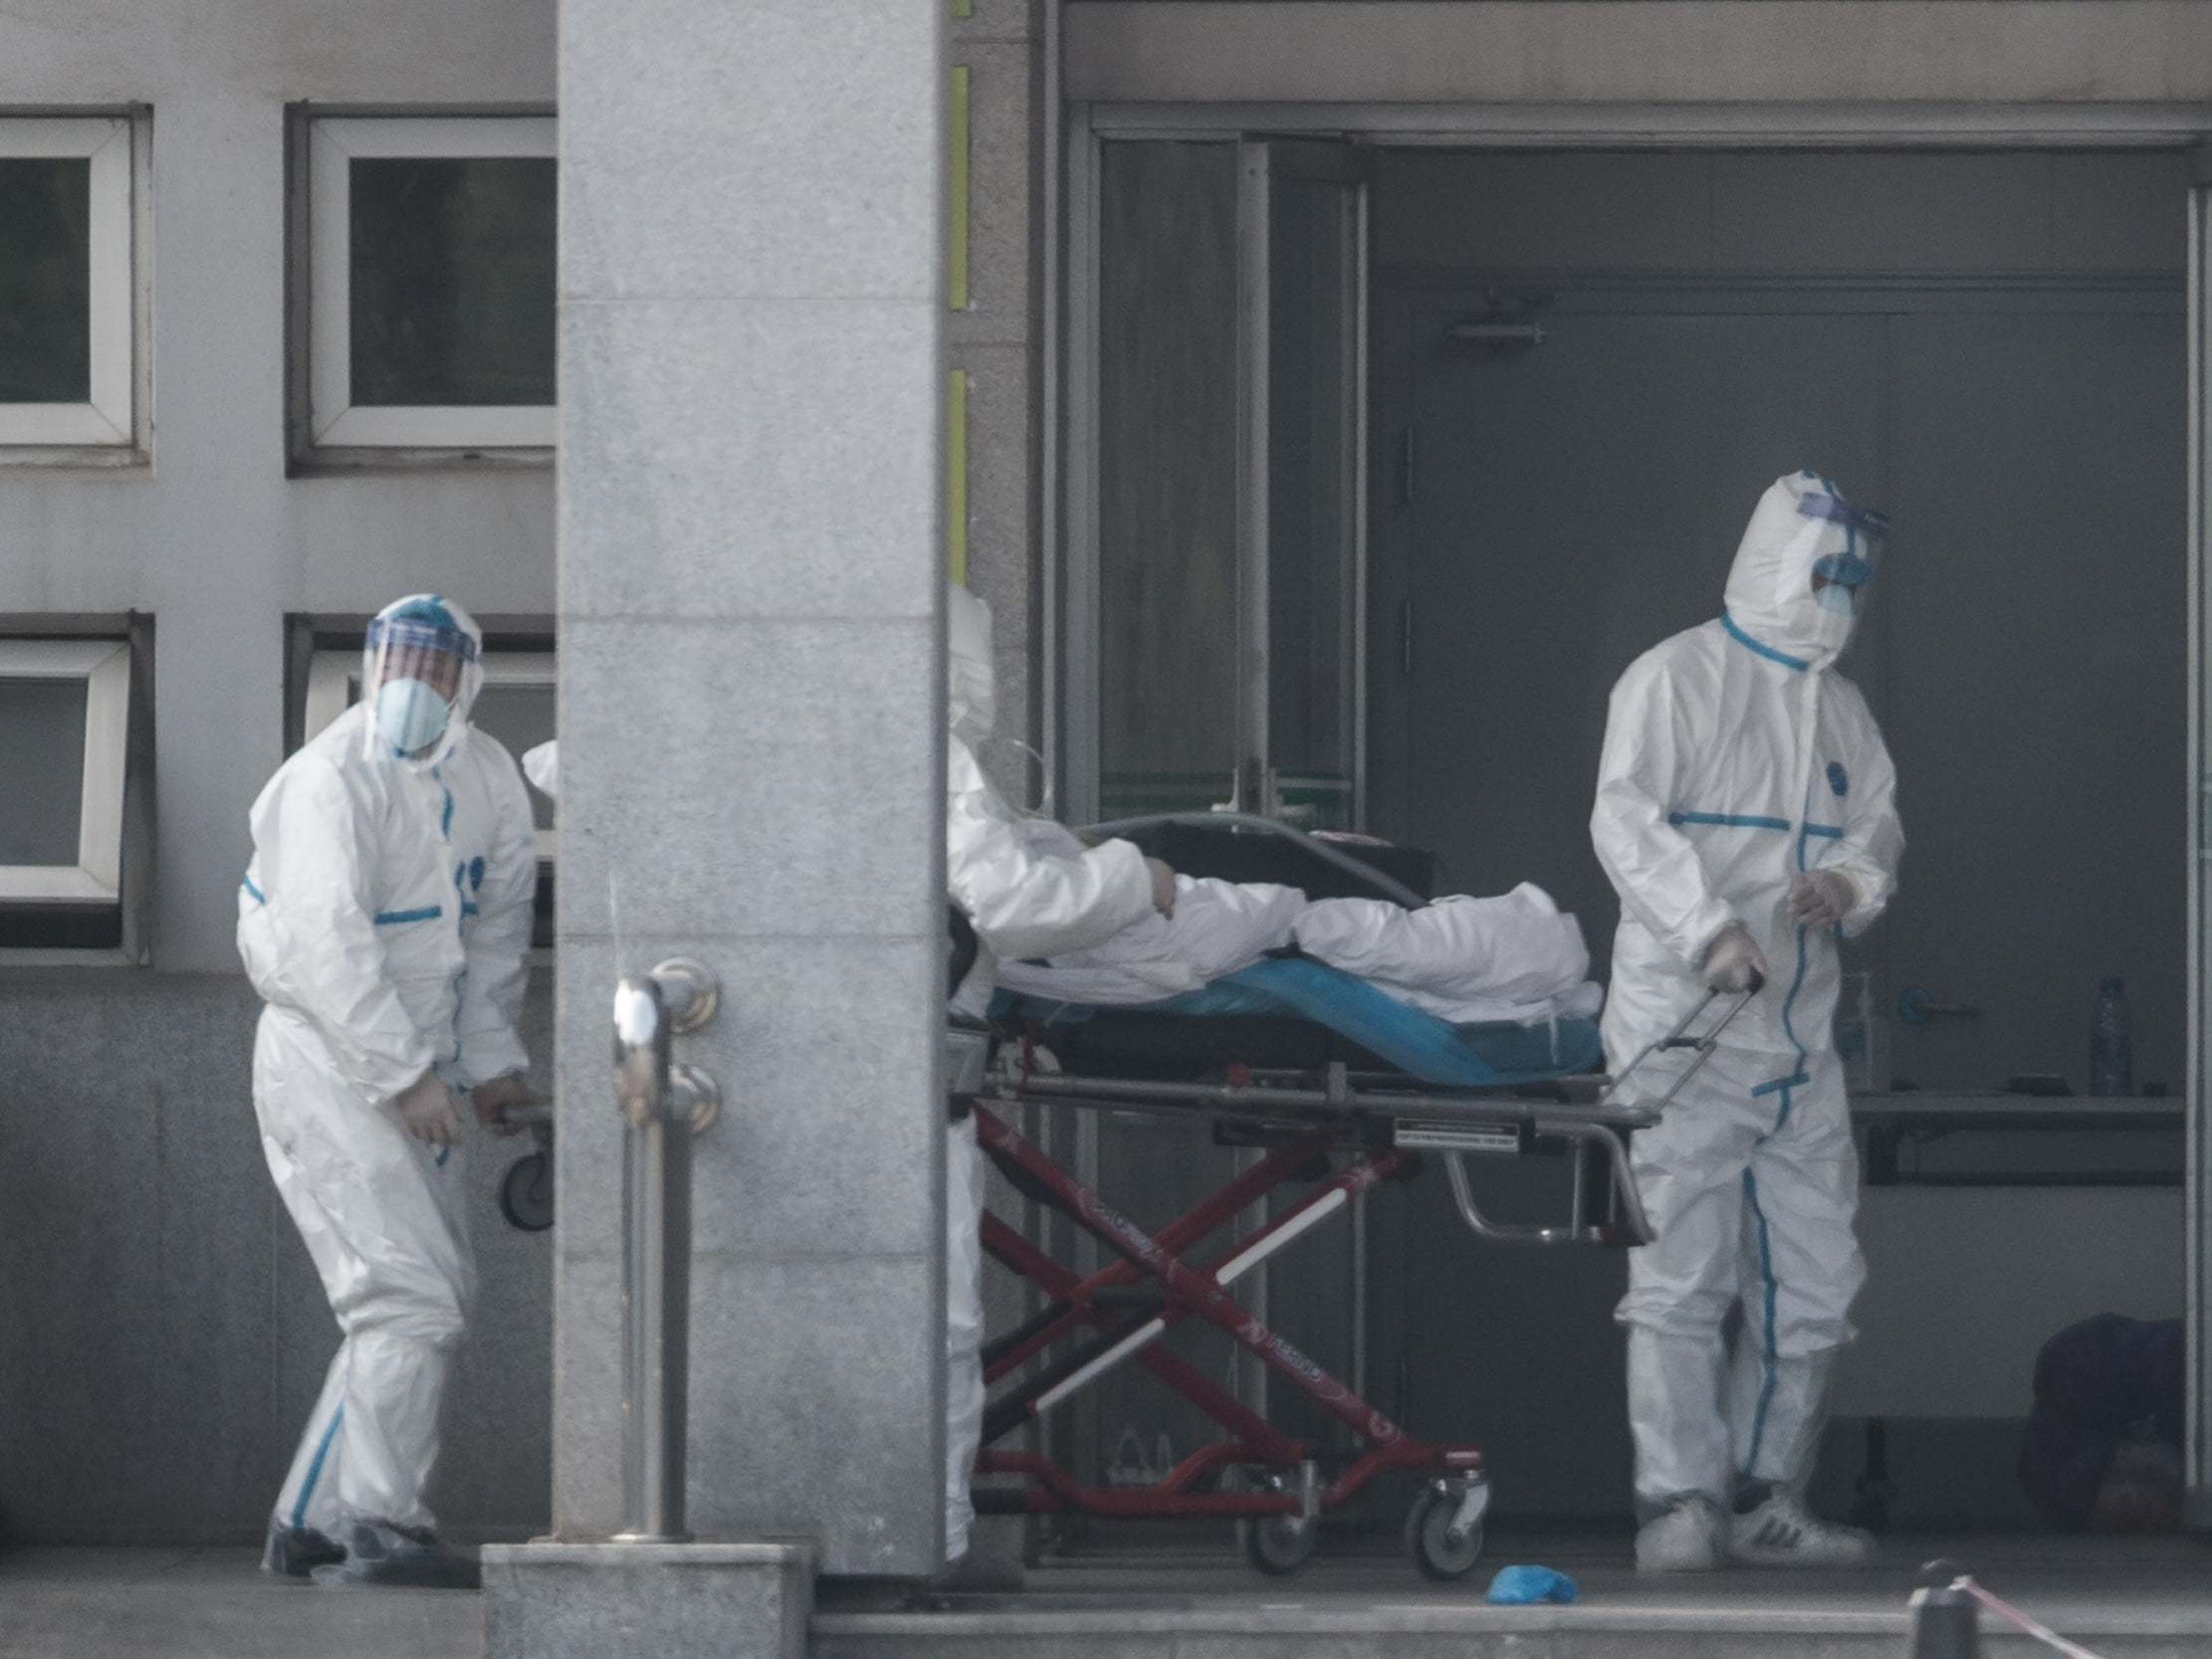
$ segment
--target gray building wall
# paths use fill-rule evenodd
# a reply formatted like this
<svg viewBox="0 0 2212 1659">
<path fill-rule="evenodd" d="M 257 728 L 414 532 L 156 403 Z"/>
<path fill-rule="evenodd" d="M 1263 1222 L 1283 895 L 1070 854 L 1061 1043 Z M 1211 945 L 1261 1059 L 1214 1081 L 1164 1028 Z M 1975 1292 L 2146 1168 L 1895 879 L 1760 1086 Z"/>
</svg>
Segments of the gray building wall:
<svg viewBox="0 0 2212 1659">
<path fill-rule="evenodd" d="M 2212 101 L 2212 9 L 2191 0 L 1886 0 L 1880 5 L 1834 0 L 1067 0 L 1064 11 L 1066 96 L 1072 100 L 1159 102 L 1621 104 L 1659 105 L 1823 103 L 2166 104 Z"/>
<path fill-rule="evenodd" d="M 0 20 L 0 110 L 151 107 L 153 447 L 150 469 L 95 473 L 0 468 L 0 612 L 44 617 L 149 611 L 157 623 L 152 968 L 0 970 L 0 1526 L 16 1538 L 211 1540 L 259 1530 L 336 1338 L 311 1267 L 269 1185 L 249 1103 L 252 998 L 231 943 L 250 802 L 283 757 L 284 614 L 364 612 L 401 593 L 437 586 L 483 613 L 552 614 L 552 484 L 549 470 L 287 479 L 285 461 L 285 114 L 290 102 L 454 108 L 550 106 L 554 93 L 552 0 L 200 0 L 154 8 L 111 0 L 33 0 Z M 492 1210 L 491 1187 L 515 1147 L 474 1145 L 485 1306 L 454 1391 L 441 1513 L 462 1530 L 528 1530 L 546 1517 L 549 1240 L 511 1233 Z M 527 1034 L 542 1066 L 550 1056 L 550 975 L 537 976 Z"/>
<path fill-rule="evenodd" d="M 0 1541 L 211 1543 L 259 1537 L 338 1340 L 317 1275 L 268 1178 L 250 1101 L 251 1033 L 259 1003 L 241 977 L 70 970 L 9 976 L 0 987 Z M 517 1233 L 498 1218 L 494 1193 L 519 1145 L 480 1137 L 465 1149 L 483 1294 L 449 1393 L 445 1454 L 430 1500 L 443 1522 L 462 1536 L 520 1537 L 542 1528 L 548 1511 L 550 1235 Z M 541 976 L 525 1011 L 525 1037 L 535 1057 L 550 1054 L 550 987 Z"/>
</svg>

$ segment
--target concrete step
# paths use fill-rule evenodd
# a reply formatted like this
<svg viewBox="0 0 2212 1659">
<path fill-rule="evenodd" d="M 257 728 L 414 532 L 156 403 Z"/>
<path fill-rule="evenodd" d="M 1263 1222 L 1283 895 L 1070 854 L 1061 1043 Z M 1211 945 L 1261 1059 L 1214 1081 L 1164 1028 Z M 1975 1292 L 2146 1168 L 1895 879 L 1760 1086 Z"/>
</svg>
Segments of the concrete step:
<svg viewBox="0 0 2212 1659">
<path fill-rule="evenodd" d="M 1399 1659 L 1901 1659 L 1909 1636 L 1903 1614 L 1710 1610 L 1669 1614 L 1641 1609 L 1571 1608 L 1541 1610 L 1350 1607 L 1293 1611 L 1239 1609 L 1047 1611 L 1010 1608 L 922 1613 L 818 1614 L 812 1628 L 812 1659 L 1325 1659 L 1374 1654 Z M 2071 1624 L 2069 1635 L 2104 1659 L 2198 1659 L 2212 1649 L 2212 1622 L 2162 1629 L 2156 1620 Z M 2043 1659 L 2050 1651 L 2023 1634 L 1999 1634 L 1985 1624 L 1981 1650 L 1990 1659 Z"/>
<path fill-rule="evenodd" d="M 1655 1581 L 1635 1575 L 1620 1545 L 1589 1555 L 1564 1542 L 1544 1555 L 1519 1552 L 1485 1560 L 1461 1586 L 1434 1585 L 1398 1559 L 1317 1560 L 1289 1578 L 1263 1578 L 1217 1555 L 1058 1563 L 1033 1570 L 1022 1595 L 950 1599 L 927 1609 L 825 1583 L 808 1650 L 817 1659 L 1317 1659 L 1373 1654 L 1415 1659 L 1903 1659 L 1916 1561 L 1947 1552 L 1917 1541 L 1892 1548 L 1886 1565 L 1851 1574 L 1779 1574 L 1738 1571 Z M 2103 1659 L 2202 1659 L 2212 1652 L 2212 1554 L 2195 1541 L 2035 1540 L 1967 1555 L 1982 1581 Z M 1509 1560 L 1541 1560 L 1576 1576 L 1582 1599 L 1568 1607 L 1497 1608 L 1482 1600 L 1491 1572 Z M 1987 1659 L 2042 1659 L 2050 1650 L 1984 1616 L 1982 1646 Z"/>
</svg>

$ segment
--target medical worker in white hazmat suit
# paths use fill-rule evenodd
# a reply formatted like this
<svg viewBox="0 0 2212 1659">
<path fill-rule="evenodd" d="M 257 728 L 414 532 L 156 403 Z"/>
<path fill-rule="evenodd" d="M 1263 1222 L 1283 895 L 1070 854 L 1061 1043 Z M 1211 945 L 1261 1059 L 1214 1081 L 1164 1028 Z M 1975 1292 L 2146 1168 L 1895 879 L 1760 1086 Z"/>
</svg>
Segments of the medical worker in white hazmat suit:
<svg viewBox="0 0 2212 1659">
<path fill-rule="evenodd" d="M 326 1288 L 343 1337 L 277 1502 L 264 1563 L 272 1570 L 345 1581 L 448 1584 L 471 1582 L 475 1563 L 439 1543 L 424 1495 L 438 1454 L 440 1406 L 450 1363 L 468 1321 L 475 1280 L 457 1141 L 463 1093 L 487 1124 L 523 1101 L 527 1056 L 517 1032 L 537 873 L 532 809 L 514 758 L 468 719 L 482 676 L 480 630 L 457 604 L 425 594 L 391 604 L 368 627 L 359 702 L 283 764 L 250 811 L 254 855 L 240 894 L 239 950 L 265 1006 L 254 1053 L 254 1096 L 267 1161 Z"/>
<path fill-rule="evenodd" d="M 1093 848 L 1050 819 L 1026 817 L 1008 805 L 984 772 L 976 751 L 992 734 L 995 708 L 989 608 L 962 586 L 948 594 L 949 707 L 947 855 L 949 895 L 971 920 L 981 947 L 976 964 L 956 992 L 955 1007 L 979 1015 L 989 1003 L 995 959 L 1055 955 L 1095 947 L 1152 913 L 1172 914 L 1176 887 L 1172 870 L 1126 841 L 1109 840 Z M 972 1118 L 952 1124 L 948 1151 L 948 1418 L 946 1496 L 947 1556 L 958 1579 L 975 1518 L 969 1490 L 984 1417 L 981 1215 L 984 1199 L 983 1162 Z M 976 1561 L 968 1574 L 976 1588 L 995 1588 L 992 1564 Z"/>
<path fill-rule="evenodd" d="M 1634 1171 L 1658 1239 L 1630 1254 L 1630 1286 L 1617 1315 L 1628 1330 L 1629 1412 L 1635 1442 L 1640 1567 L 1693 1571 L 1723 1563 L 1853 1566 L 1871 1555 L 1867 1535 L 1818 1521 L 1803 1506 L 1833 1355 L 1854 1335 L 1848 1316 L 1866 1269 L 1853 1232 L 1859 1179 L 1842 1067 L 1832 1041 L 1841 941 L 1871 927 L 1891 899 L 1903 844 L 1891 761 L 1862 694 L 1836 670 L 1879 560 L 1885 519 L 1849 505 L 1831 483 L 1804 472 L 1778 481 L 1760 500 L 1734 559 L 1722 618 L 1670 638 L 1634 663 L 1613 691 L 1592 826 L 1596 850 L 1623 902 L 1604 1031 L 1609 1062 L 1617 1071 L 1674 1025 L 1708 987 L 1735 994 L 1760 985 L 1705 1068 L 1634 1146 Z M 1723 1355 L 1723 1323 L 1735 1305 L 1743 1317 L 1733 1355 Z"/>
</svg>

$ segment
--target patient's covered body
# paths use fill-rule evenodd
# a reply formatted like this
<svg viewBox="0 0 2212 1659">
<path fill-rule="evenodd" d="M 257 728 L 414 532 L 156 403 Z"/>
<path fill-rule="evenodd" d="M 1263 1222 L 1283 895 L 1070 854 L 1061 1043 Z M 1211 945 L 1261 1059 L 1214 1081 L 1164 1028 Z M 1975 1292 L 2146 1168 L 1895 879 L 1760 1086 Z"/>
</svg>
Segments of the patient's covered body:
<svg viewBox="0 0 2212 1659">
<path fill-rule="evenodd" d="M 1191 991 L 1242 969 L 1292 942 L 1294 927 L 1308 903 L 1298 889 L 1259 883 L 1244 884 L 1179 875 L 1174 916 L 1147 913 L 1098 946 L 1037 961 L 1000 961 L 997 971 L 999 984 L 1014 991 L 1060 1001 L 1112 1006 L 1148 1004 Z"/>
<path fill-rule="evenodd" d="M 1196 990 L 1290 948 L 1372 983 L 1391 997 L 1453 1024 L 1510 1023 L 1527 1025 L 1596 1015 L 1603 993 L 1588 980 L 1589 954 L 1578 923 L 1532 884 L 1491 899 L 1451 895 L 1415 912 L 1385 900 L 1339 898 L 1313 901 L 1292 887 L 1178 876 L 1175 916 L 1147 914 L 1096 946 L 1036 960 L 998 962 L 997 977 L 1002 987 L 1040 999 L 1105 1006 L 1141 1006 Z M 1082 844 L 1060 825 L 1034 820 L 1024 832 L 1042 842 Z"/>
<path fill-rule="evenodd" d="M 1589 952 L 1576 917 L 1561 912 L 1543 889 L 1527 883 L 1497 897 L 1446 896 L 1416 912 L 1380 900 L 1330 899 L 1305 907 L 1293 932 L 1302 952 L 1373 983 L 1397 999 L 1455 1024 L 1500 1023 L 1533 1024 L 1564 1017 L 1594 1018 L 1600 1010 L 1602 990 L 1589 980 Z"/>
</svg>

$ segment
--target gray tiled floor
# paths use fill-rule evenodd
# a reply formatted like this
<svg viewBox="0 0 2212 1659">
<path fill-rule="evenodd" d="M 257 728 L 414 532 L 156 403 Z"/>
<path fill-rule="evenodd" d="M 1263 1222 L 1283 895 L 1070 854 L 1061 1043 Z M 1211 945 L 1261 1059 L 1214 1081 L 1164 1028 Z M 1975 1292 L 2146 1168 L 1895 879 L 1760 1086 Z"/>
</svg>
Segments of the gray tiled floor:
<svg viewBox="0 0 2212 1659">
<path fill-rule="evenodd" d="M 0 1659 L 479 1659 L 483 1638 L 482 1602 L 476 1593 L 426 1590 L 326 1590 L 261 1574 L 255 1553 L 243 1550 L 27 1550 L 0 1556 Z"/>
<path fill-rule="evenodd" d="M 1918 1562 L 1937 1554 L 1967 1561 L 1985 1583 L 2094 1649 L 2111 1654 L 2212 1652 L 2212 1544 L 2197 1539 L 2086 1540 L 2035 1537 L 1890 1540 L 1876 1571 L 1838 1575 L 1727 1574 L 1652 1583 L 1629 1571 L 1625 1537 L 1531 1535 L 1499 1539 L 1490 1556 L 1462 1586 L 1429 1584 L 1394 1554 L 1332 1551 L 1292 1578 L 1261 1579 L 1218 1550 L 1099 1555 L 1036 1569 L 1024 1595 L 912 1611 L 898 1585 L 832 1585 L 816 1621 L 814 1650 L 834 1656 L 939 1653 L 1192 1656 L 1242 1651 L 1256 1640 L 1271 1654 L 1489 1652 L 1488 1642 L 1547 1632 L 1546 1652 L 1581 1653 L 1587 1637 L 1626 1642 L 1639 1652 L 1707 1651 L 1696 1632 L 1735 1633 L 1709 1650 L 1836 1654 L 1902 1651 L 1902 1608 Z M 477 1659 L 484 1620 L 477 1595 L 418 1591 L 328 1591 L 267 1580 L 244 1550 L 35 1550 L 0 1556 L 0 1659 Z M 1480 1598 L 1490 1570 L 1508 1560 L 1543 1561 L 1576 1575 L 1584 1597 L 1574 1610 L 1490 1610 Z"/>
</svg>

